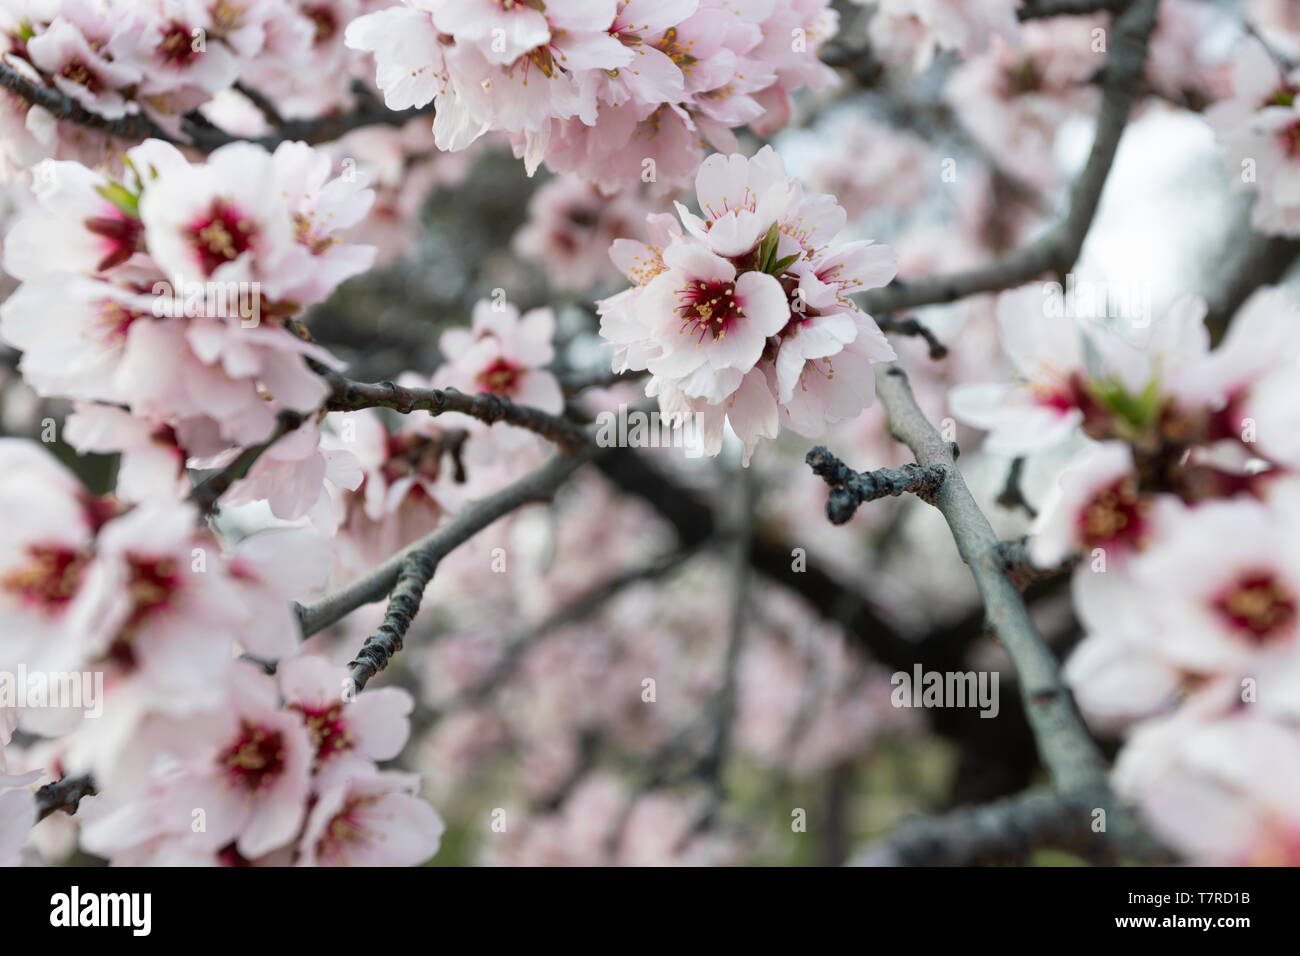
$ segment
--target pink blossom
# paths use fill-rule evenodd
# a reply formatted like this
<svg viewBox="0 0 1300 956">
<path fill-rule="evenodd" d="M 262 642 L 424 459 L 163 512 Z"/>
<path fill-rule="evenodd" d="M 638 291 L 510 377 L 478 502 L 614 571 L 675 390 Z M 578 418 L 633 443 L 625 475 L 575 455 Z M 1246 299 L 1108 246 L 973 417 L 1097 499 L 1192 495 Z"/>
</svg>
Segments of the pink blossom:
<svg viewBox="0 0 1300 956">
<path fill-rule="evenodd" d="M 767 146 L 751 160 L 739 154 L 709 157 L 696 175 L 700 216 L 677 204 L 685 233 L 663 217 L 648 217 L 651 245 L 616 241 L 610 255 L 635 287 L 598 303 L 602 333 L 615 345 L 614 368 L 647 368 L 652 375 L 646 394 L 659 397 L 661 410 L 671 416 L 698 415 L 706 452 L 717 454 L 726 421 L 744 441 L 746 463 L 758 440 L 775 438 L 782 420 L 803 434 L 819 434 L 826 423 L 854 417 L 872 400 L 872 362 L 892 360 L 894 353 L 871 319 L 855 307 L 849 295 L 888 283 L 896 268 L 890 250 L 863 241 L 832 249 L 832 241 L 845 224 L 845 213 L 830 196 L 805 194 L 799 184 L 787 178 L 780 158 Z M 837 363 L 849 374 L 836 378 Z"/>
<path fill-rule="evenodd" d="M 304 655 L 281 662 L 278 671 L 280 686 L 288 709 L 300 715 L 313 741 L 314 751 L 313 773 L 319 778 L 337 780 L 373 768 L 373 762 L 391 760 L 400 753 L 409 736 L 408 717 L 415 704 L 407 690 L 390 687 L 369 688 L 357 694 L 343 667 L 337 667 L 318 656 Z"/>
<path fill-rule="evenodd" d="M 544 368 L 553 360 L 554 316 L 550 309 L 536 309 L 522 315 L 511 303 L 481 300 L 474 306 L 471 329 L 449 329 L 440 338 L 440 348 L 448 361 L 435 372 L 434 387 L 457 389 L 468 394 L 489 393 L 553 413 L 559 413 L 563 406 L 563 397 L 556 378 Z"/>
<path fill-rule="evenodd" d="M 413 866 L 422 864 L 437 853 L 445 827 L 441 819 L 431 806 L 417 796 L 419 778 L 414 775 L 389 772 L 350 776 L 321 793 L 308 816 L 300 846 L 299 865 L 374 866 Z"/>
</svg>

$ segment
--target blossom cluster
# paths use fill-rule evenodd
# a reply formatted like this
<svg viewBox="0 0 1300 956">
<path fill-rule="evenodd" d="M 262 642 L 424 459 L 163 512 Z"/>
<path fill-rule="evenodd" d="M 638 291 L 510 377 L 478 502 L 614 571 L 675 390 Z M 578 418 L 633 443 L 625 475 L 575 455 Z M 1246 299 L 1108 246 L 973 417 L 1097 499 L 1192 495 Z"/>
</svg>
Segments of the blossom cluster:
<svg viewBox="0 0 1300 956">
<path fill-rule="evenodd" d="M 360 176 L 334 176 L 330 159 L 302 143 L 285 143 L 272 153 L 251 144 L 236 143 L 217 150 L 204 163 L 192 164 L 170 145 L 152 139 L 128 151 L 121 179 L 71 161 L 47 161 L 39 170 L 34 205 L 11 226 L 4 250 L 4 269 L 23 283 L 0 307 L 0 336 L 24 353 L 19 368 L 37 394 L 85 400 L 86 404 L 71 437 L 94 451 L 124 450 L 150 456 L 153 464 L 139 469 L 168 486 L 187 457 L 205 461 L 271 436 L 281 411 L 308 413 L 318 408 L 328 391 L 309 363 L 339 367 L 330 353 L 293 333 L 286 323 L 306 307 L 324 300 L 340 283 L 370 267 L 375 250 L 343 241 L 342 232 L 365 215 L 373 197 Z M 160 465 L 159 448 L 171 455 L 171 468 Z"/>
<path fill-rule="evenodd" d="M 267 529 L 226 548 L 197 523 L 193 505 L 154 500 L 134 506 L 90 495 L 49 453 L 27 442 L 0 439 L 0 502 L 11 517 L 0 534 L 0 666 L 5 674 L 94 674 L 93 699 L 51 701 L 6 712 L 6 744 L 13 726 L 51 741 L 34 745 L 24 757 L 56 775 L 91 774 L 102 796 L 82 801 L 82 846 L 119 864 L 255 861 L 279 853 L 281 862 L 328 863 L 422 862 L 436 850 L 441 825 L 432 809 L 415 797 L 412 778 L 379 771 L 375 762 L 394 758 L 406 740 L 411 697 L 395 688 L 348 696 L 345 670 L 301 651 L 289 602 L 323 585 L 329 570 L 326 544 L 310 529 Z M 277 681 L 238 654 L 280 662 Z"/>
<path fill-rule="evenodd" d="M 1206 117 L 1225 147 L 1227 164 L 1236 186 L 1257 191 L 1252 217 L 1253 227 L 1265 233 L 1300 237 L 1300 102 L 1300 70 L 1283 68 L 1260 42 L 1251 38 L 1241 43 L 1233 62 L 1232 96 L 1211 108 Z"/>
<path fill-rule="evenodd" d="M 61 94 L 85 111 L 111 121 L 141 117 L 155 121 L 174 134 L 180 131 L 182 116 L 229 92 L 237 81 L 270 100 L 287 116 L 314 116 L 350 102 L 354 59 L 338 40 L 347 22 L 374 5 L 367 0 L 329 0 L 308 4 L 282 0 L 242 0 L 236 3 L 195 0 L 14 0 L 0 9 L 0 40 L 5 66 L 30 84 Z M 106 159 L 111 152 L 107 138 L 90 134 L 6 88 L 0 142 L 7 163 L 25 169 L 44 157 Z"/>
<path fill-rule="evenodd" d="M 1030 534 L 1029 555 L 1038 566 L 1049 568 L 1078 556 L 1072 582 L 1075 604 L 1086 631 L 1065 672 L 1087 717 L 1100 729 L 1130 731 L 1114 772 L 1119 792 L 1140 804 L 1158 833 L 1191 859 L 1224 864 L 1293 861 L 1300 822 L 1293 800 L 1263 781 L 1300 773 L 1300 570 L 1293 541 L 1300 532 L 1300 446 L 1297 442 L 1296 362 L 1300 360 L 1300 314 L 1287 291 L 1261 289 L 1239 310 L 1222 345 L 1210 349 L 1203 301 L 1186 297 L 1148 328 L 1107 328 L 1051 314 L 1043 287 L 1030 286 L 1001 295 L 998 308 L 1004 346 L 1019 372 L 1014 385 L 966 385 L 952 395 L 956 412 L 990 431 L 989 449 L 1019 456 L 1087 435 L 1087 445 L 1063 473 Z"/>
<path fill-rule="evenodd" d="M 877 325 L 849 298 L 853 293 L 885 285 L 897 269 L 890 249 L 865 240 L 831 246 L 847 217 L 831 196 L 805 193 L 800 183 L 787 178 L 782 160 L 767 146 L 753 156 L 714 154 L 702 164 L 695 180 L 700 216 L 678 203 L 680 223 L 665 213 L 648 216 L 649 244 L 621 238 L 609 250 L 614 262 L 635 285 L 598 303 L 602 335 L 615 346 L 614 370 L 649 370 L 648 395 L 657 396 L 664 414 L 676 419 L 698 414 L 705 450 L 717 454 L 727 422 L 744 444 L 746 462 L 760 439 L 775 439 L 782 424 L 805 436 L 821 435 L 827 423 L 856 417 L 873 399 L 873 365 L 896 357 Z"/>
<path fill-rule="evenodd" d="M 818 49 L 836 31 L 838 19 L 826 0 L 742 0 L 550 0 L 545 4 L 494 2 L 490 0 L 403 0 L 403 4 L 361 17 L 347 26 L 347 45 L 375 54 L 377 83 L 392 110 L 435 104 L 434 130 L 439 148 L 458 151 L 489 131 L 505 131 L 530 174 L 543 163 L 555 171 L 576 173 L 608 194 L 647 182 L 671 189 L 687 181 L 700 162 L 702 142 L 728 152 L 737 148 L 733 129 L 747 124 L 762 134 L 777 130 L 790 118 L 790 92 L 802 86 L 824 86 L 835 74 L 818 59 Z"/>
<path fill-rule="evenodd" d="M 908 63 L 918 71 L 930 66 L 939 52 L 954 51 L 966 56 L 982 52 L 994 36 L 1010 41 L 1015 38 L 1017 25 L 1016 12 L 1021 0 L 853 0 L 860 5 L 874 4 L 874 11 L 868 27 L 873 50 L 890 63 Z"/>
</svg>

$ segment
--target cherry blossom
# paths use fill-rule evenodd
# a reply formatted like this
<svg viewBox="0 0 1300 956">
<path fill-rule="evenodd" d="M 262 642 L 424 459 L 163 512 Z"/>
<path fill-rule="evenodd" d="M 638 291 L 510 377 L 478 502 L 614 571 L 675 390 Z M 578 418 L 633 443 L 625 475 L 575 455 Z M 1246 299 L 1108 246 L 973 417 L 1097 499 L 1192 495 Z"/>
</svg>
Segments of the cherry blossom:
<svg viewBox="0 0 1300 956">
<path fill-rule="evenodd" d="M 724 417 L 746 444 L 746 462 L 759 439 L 775 439 L 782 419 L 795 430 L 814 435 L 828 422 L 853 416 L 872 400 L 871 363 L 894 359 L 894 353 L 875 324 L 852 303 L 849 294 L 883 285 L 893 277 L 895 266 L 890 250 L 861 241 L 833 249 L 830 244 L 845 222 L 845 213 L 830 196 L 806 195 L 799 184 L 786 177 L 782 162 L 768 146 L 752 157 L 714 155 L 701 166 L 695 185 L 702 217 L 677 206 L 685 231 L 675 231 L 661 218 L 648 219 L 652 246 L 616 242 L 610 250 L 616 264 L 635 284 L 634 289 L 599 302 L 603 333 L 617 346 L 614 368 L 647 368 L 652 376 L 646 394 L 659 396 L 662 411 L 674 416 L 701 414 L 706 449 L 715 455 L 721 443 Z M 836 381 L 835 364 L 847 366 L 850 374 Z"/>
<path fill-rule="evenodd" d="M 412 866 L 422 864 L 437 852 L 444 829 L 442 821 L 430 805 L 415 796 L 419 781 L 415 775 L 388 772 L 352 776 L 326 790 L 319 796 L 308 817 L 300 847 L 299 865 L 383 866 Z"/>
</svg>

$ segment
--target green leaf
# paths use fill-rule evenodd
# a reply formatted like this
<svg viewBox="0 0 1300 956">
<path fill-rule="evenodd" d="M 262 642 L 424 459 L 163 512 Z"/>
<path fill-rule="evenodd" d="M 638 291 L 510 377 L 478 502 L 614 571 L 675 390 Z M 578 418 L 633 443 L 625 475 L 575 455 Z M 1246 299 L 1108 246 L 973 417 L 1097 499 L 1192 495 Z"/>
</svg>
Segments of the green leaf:
<svg viewBox="0 0 1300 956">
<path fill-rule="evenodd" d="M 139 218 L 139 197 L 120 184 L 111 182 L 106 185 L 95 187 L 98 193 L 123 213 L 133 218 Z"/>
<path fill-rule="evenodd" d="M 780 276 L 795 262 L 801 257 L 801 253 L 796 252 L 775 262 L 768 271 L 775 276 Z"/>
<path fill-rule="evenodd" d="M 779 241 L 779 226 L 774 222 L 759 245 L 758 263 L 759 271 L 769 272 L 769 266 L 774 255 Z"/>
<path fill-rule="evenodd" d="M 1098 401 L 1105 407 L 1135 429 L 1142 430 L 1154 423 L 1159 411 L 1160 396 L 1158 382 L 1153 378 L 1139 395 L 1130 394 L 1118 381 L 1094 381 L 1090 383 L 1090 389 Z"/>
</svg>

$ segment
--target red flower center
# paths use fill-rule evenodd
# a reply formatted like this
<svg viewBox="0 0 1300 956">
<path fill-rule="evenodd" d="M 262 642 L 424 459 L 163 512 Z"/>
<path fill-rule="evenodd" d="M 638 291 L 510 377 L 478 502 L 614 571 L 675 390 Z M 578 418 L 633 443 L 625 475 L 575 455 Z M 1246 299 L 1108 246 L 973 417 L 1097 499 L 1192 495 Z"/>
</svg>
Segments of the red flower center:
<svg viewBox="0 0 1300 956">
<path fill-rule="evenodd" d="M 734 282 L 713 279 L 706 281 L 695 281 L 679 292 L 678 297 L 681 303 L 677 310 L 683 320 L 681 329 L 682 333 L 690 332 L 701 343 L 706 337 L 719 342 L 745 315 L 736 299 Z"/>
<path fill-rule="evenodd" d="M 1140 495 L 1136 479 L 1132 476 L 1126 476 L 1097 492 L 1080 512 L 1077 519 L 1080 539 L 1086 550 L 1124 544 L 1140 548 L 1146 533 L 1146 514 L 1149 506 Z"/>
<path fill-rule="evenodd" d="M 348 723 L 342 719 L 343 703 L 336 703 L 328 707 L 310 707 L 299 704 L 292 704 L 289 708 L 302 714 L 315 749 L 315 767 L 320 768 L 338 755 L 351 749 L 353 745 L 353 738 Z"/>
<path fill-rule="evenodd" d="M 381 469 L 384 478 L 390 484 L 401 478 L 416 474 L 430 481 L 436 481 L 440 474 L 441 458 L 444 448 L 442 440 L 409 432 L 389 435 L 387 445 L 388 456 Z"/>
<path fill-rule="evenodd" d="M 29 545 L 27 549 L 28 563 L 11 570 L 0 579 L 0 587 L 19 598 L 23 603 L 46 613 L 57 612 L 74 597 L 80 585 L 84 569 L 89 559 L 87 553 L 61 545 Z"/>
<path fill-rule="evenodd" d="M 1281 147 L 1288 158 L 1294 159 L 1300 156 L 1300 120 L 1291 123 L 1280 131 L 1278 135 Z"/>
<path fill-rule="evenodd" d="M 304 6 L 301 11 L 314 25 L 314 35 L 313 44 L 318 45 L 327 42 L 334 37 L 338 30 L 338 21 L 333 10 L 326 4 Z"/>
<path fill-rule="evenodd" d="M 227 201 L 222 199 L 215 199 L 206 213 L 192 222 L 185 231 L 185 236 L 193 246 L 199 260 L 199 264 L 205 276 L 210 276 L 220 266 L 238 257 L 256 246 L 256 233 L 254 222 Z"/>
<path fill-rule="evenodd" d="M 174 66 L 189 66 L 198 58 L 199 52 L 195 50 L 190 30 L 187 26 L 176 21 L 170 21 L 164 29 L 156 49 L 164 61 Z"/>
<path fill-rule="evenodd" d="M 285 769 L 285 747 L 282 734 L 278 731 L 254 724 L 246 720 L 241 720 L 240 736 L 217 756 L 217 761 L 232 784 L 251 793 L 261 791 L 273 785 Z"/>
<path fill-rule="evenodd" d="M 476 375 L 476 382 L 480 390 L 505 397 L 513 396 L 517 392 L 524 369 L 505 358 L 497 358 Z"/>
<path fill-rule="evenodd" d="M 1213 607 L 1229 624 L 1249 639 L 1261 643 L 1280 637 L 1295 624 L 1297 613 L 1296 598 L 1271 570 L 1247 571 L 1239 576 L 1235 582 L 1214 600 Z"/>
<path fill-rule="evenodd" d="M 83 87 L 93 94 L 97 94 L 102 90 L 102 85 L 96 75 L 83 60 L 73 59 L 64 64 L 59 72 L 60 76 L 74 83 Z"/>
<path fill-rule="evenodd" d="M 153 612 L 167 606 L 180 584 L 180 577 L 175 561 L 169 558 L 153 558 L 128 555 L 129 575 L 127 589 L 133 608 L 125 628 L 129 630 L 140 623 Z"/>
</svg>

